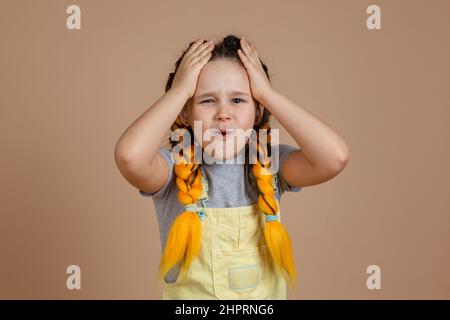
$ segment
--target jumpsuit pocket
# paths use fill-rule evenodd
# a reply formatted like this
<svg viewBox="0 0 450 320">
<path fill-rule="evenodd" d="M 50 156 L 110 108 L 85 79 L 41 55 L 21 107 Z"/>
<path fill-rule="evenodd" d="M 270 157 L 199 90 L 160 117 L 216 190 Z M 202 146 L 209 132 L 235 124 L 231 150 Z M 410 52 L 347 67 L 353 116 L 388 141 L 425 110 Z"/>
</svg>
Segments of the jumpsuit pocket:
<svg viewBox="0 0 450 320">
<path fill-rule="evenodd" d="M 269 270 L 268 266 L 267 245 L 261 245 L 253 247 L 234 249 L 211 249 L 212 268 L 214 295 L 219 299 L 263 299 L 270 294 L 270 287 L 268 284 Z"/>
</svg>

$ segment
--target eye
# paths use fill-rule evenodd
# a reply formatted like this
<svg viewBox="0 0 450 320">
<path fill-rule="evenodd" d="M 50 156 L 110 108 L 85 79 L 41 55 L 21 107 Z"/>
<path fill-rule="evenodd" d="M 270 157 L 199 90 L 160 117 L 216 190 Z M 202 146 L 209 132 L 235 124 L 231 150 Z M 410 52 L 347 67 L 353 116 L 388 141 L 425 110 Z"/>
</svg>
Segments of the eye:
<svg viewBox="0 0 450 320">
<path fill-rule="evenodd" d="M 207 99 L 205 100 L 199 103 L 204 103 L 208 101 L 212 101 L 212 99 Z"/>
<path fill-rule="evenodd" d="M 239 98 L 235 98 L 232 100 L 240 100 L 241 102 L 245 102 L 245 100 Z"/>
</svg>

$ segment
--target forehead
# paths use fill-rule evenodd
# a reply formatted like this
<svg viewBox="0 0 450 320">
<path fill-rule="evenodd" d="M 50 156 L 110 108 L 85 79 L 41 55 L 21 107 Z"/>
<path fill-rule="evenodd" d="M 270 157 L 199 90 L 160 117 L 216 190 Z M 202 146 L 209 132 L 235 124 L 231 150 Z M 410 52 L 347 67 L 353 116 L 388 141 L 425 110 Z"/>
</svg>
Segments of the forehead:
<svg viewBox="0 0 450 320">
<path fill-rule="evenodd" d="M 235 61 L 223 59 L 219 59 L 208 62 L 202 70 L 199 76 L 197 85 L 196 94 L 197 95 L 209 92 L 222 93 L 230 92 L 235 90 L 238 91 L 250 92 L 249 81 L 245 68 L 239 63 Z"/>
</svg>

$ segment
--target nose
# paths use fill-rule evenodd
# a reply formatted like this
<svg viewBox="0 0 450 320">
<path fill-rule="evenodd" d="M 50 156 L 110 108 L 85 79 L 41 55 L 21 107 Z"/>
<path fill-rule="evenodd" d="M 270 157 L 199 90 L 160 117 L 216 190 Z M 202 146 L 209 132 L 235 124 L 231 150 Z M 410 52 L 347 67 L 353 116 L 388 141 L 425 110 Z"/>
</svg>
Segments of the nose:
<svg viewBox="0 0 450 320">
<path fill-rule="evenodd" d="M 216 120 L 224 121 L 229 120 L 232 118 L 230 110 L 230 108 L 224 104 L 219 107 L 219 108 L 216 115 Z"/>
<path fill-rule="evenodd" d="M 216 117 L 216 120 L 225 121 L 231 119 L 231 117 L 229 115 L 221 113 L 222 114 L 218 114 Z"/>
</svg>

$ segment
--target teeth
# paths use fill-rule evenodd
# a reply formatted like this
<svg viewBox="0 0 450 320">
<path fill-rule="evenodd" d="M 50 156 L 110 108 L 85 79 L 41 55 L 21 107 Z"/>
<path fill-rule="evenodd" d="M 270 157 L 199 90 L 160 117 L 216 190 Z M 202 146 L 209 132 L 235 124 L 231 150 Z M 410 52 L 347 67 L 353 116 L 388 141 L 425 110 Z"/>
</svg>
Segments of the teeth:
<svg viewBox="0 0 450 320">
<path fill-rule="evenodd" d="M 230 134 L 235 130 L 233 129 L 217 129 L 217 134 L 219 134 L 219 133 L 224 136 Z"/>
</svg>

